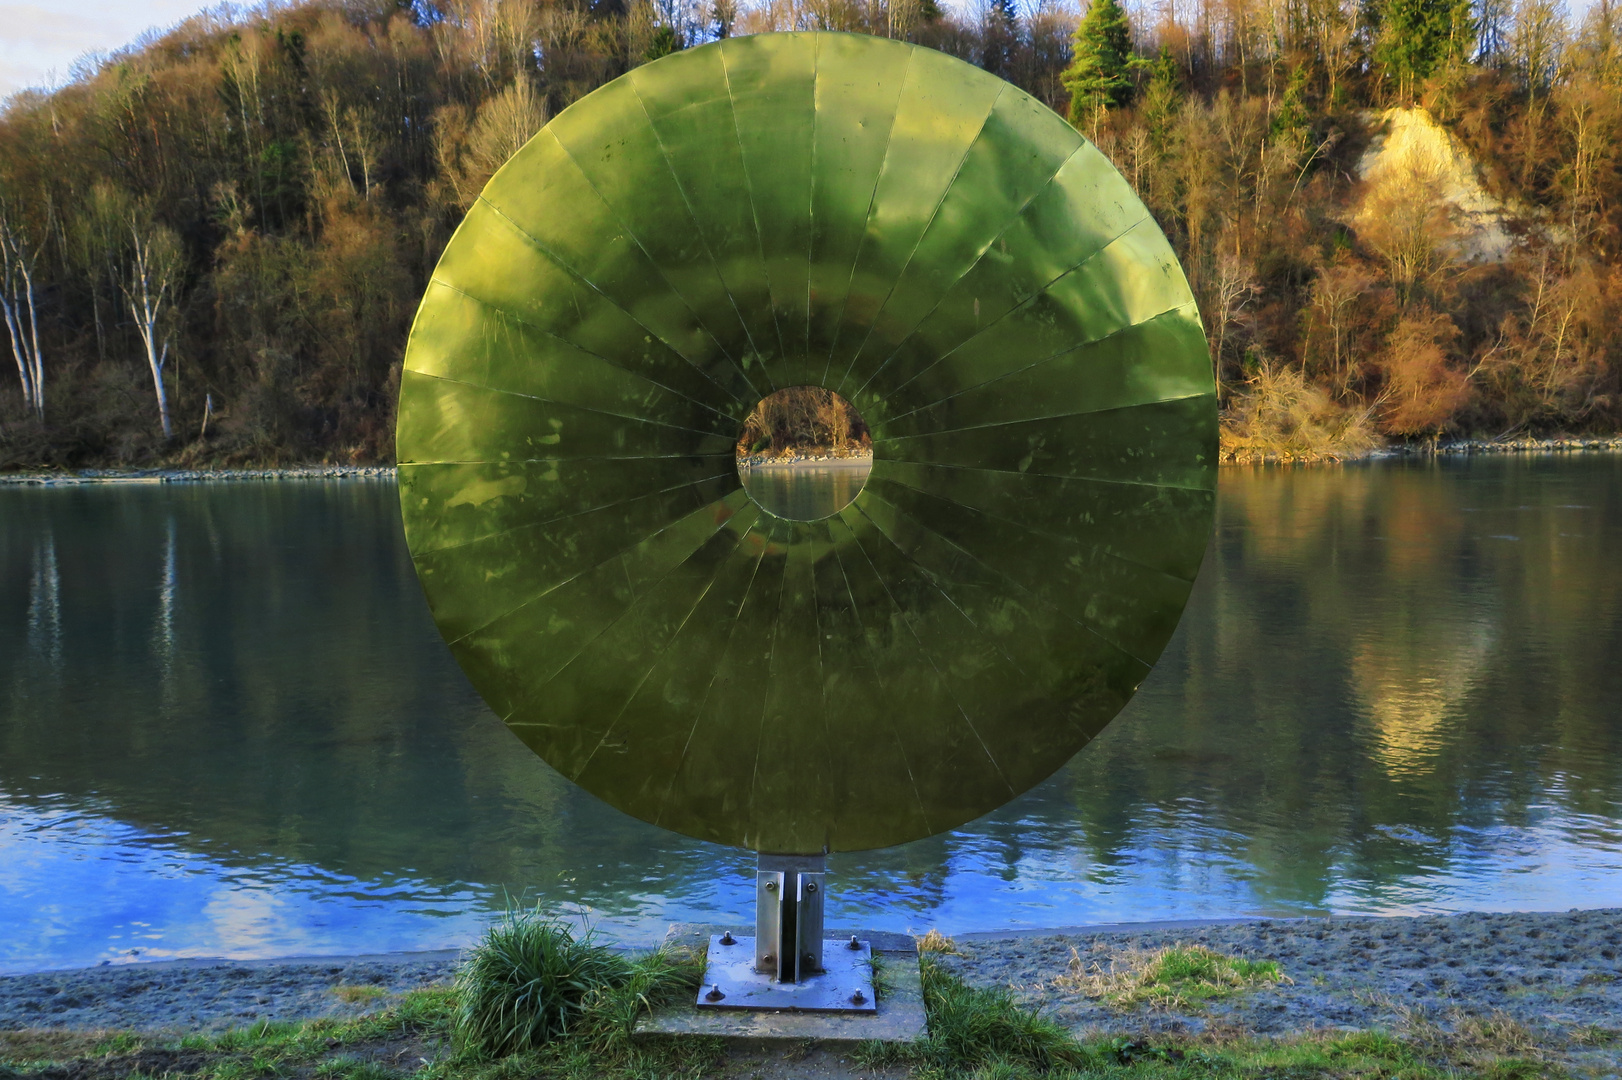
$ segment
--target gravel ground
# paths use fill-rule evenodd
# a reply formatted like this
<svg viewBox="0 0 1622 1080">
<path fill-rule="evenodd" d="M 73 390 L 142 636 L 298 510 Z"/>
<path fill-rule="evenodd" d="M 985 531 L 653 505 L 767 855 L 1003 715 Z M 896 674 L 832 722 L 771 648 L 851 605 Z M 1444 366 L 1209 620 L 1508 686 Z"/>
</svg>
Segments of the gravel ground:
<svg viewBox="0 0 1622 1080">
<path fill-rule="evenodd" d="M 0 977 L 0 1031 L 28 1028 L 129 1029 L 144 1031 L 215 1031 L 246 1026 L 265 1018 L 282 1021 L 355 1016 L 385 1008 L 401 992 L 450 980 L 460 954 L 450 951 L 373 956 L 237 962 L 223 961 L 164 961 Z M 375 987 L 385 992 L 380 996 L 348 988 Z"/>
<path fill-rule="evenodd" d="M 1622 1076 L 1622 909 L 1589 911 L 1131 925 L 1002 935 L 963 935 L 941 962 L 972 985 L 1005 987 L 1084 1034 L 1167 1033 L 1276 1036 L 1318 1029 L 1465 1032 L 1492 1023 L 1499 1041 L 1526 1038 L 1589 1076 Z M 382 1007 L 403 990 L 447 981 L 456 969 L 456 952 L 367 957 L 245 962 L 174 961 L 0 977 L 0 1030 L 33 1028 L 217 1031 L 258 1021 L 353 1015 Z M 1195 1009 L 1114 1009 L 1069 978 L 1074 973 L 1125 971 L 1147 951 L 1196 943 L 1230 955 L 1278 962 L 1289 982 L 1257 987 Z M 368 1001 L 346 1001 L 338 987 L 379 986 L 386 994 Z"/>
<path fill-rule="evenodd" d="M 943 955 L 942 963 L 972 985 L 1004 987 L 1083 1033 L 1131 1035 L 1147 1031 L 1275 1036 L 1315 1029 L 1476 1032 L 1496 1023 L 1500 1040 L 1529 1038 L 1541 1047 L 1556 1050 L 1580 1071 L 1605 1076 L 1622 1076 L 1622 909 L 1555 913 L 1470 914 L 1447 916 L 1273 920 L 1086 930 L 1005 937 L 967 935 L 956 943 L 961 955 Z M 1199 945 L 1247 959 L 1277 961 L 1289 982 L 1249 989 L 1196 1010 L 1113 1009 L 1069 976 L 1128 971 L 1144 953 L 1176 945 Z"/>
</svg>

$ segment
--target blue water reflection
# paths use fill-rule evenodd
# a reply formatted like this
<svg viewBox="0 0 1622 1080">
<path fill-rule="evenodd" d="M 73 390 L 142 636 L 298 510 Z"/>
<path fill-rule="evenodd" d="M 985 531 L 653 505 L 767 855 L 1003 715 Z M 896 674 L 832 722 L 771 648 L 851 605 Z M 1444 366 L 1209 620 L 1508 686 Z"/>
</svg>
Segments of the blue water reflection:
<svg viewBox="0 0 1622 1080">
<path fill-rule="evenodd" d="M 390 483 L 0 489 L 0 970 L 193 955 L 270 956 L 433 948 L 464 943 L 511 898 L 540 899 L 634 940 L 655 940 L 669 920 L 734 918 L 750 909 L 749 856 L 672 836 L 621 815 L 567 784 L 520 746 L 473 695 L 434 633 L 403 550 Z M 1603 906 L 1622 894 L 1622 609 L 1622 457 L 1599 457 L 1223 473 L 1218 534 L 1182 628 L 1134 703 L 1096 742 L 1038 789 L 964 830 L 896 849 L 831 859 L 833 924 L 954 931 L 1172 917 Z"/>
</svg>

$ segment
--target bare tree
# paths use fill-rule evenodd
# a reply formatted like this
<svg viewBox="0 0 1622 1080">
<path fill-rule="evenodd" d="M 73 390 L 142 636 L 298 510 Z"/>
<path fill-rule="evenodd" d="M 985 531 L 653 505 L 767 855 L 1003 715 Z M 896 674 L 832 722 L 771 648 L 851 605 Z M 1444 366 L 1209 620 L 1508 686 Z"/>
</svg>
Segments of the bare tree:
<svg viewBox="0 0 1622 1080">
<path fill-rule="evenodd" d="M 1228 331 L 1239 319 L 1242 311 L 1259 290 L 1252 267 L 1248 261 L 1237 255 L 1223 251 L 1217 258 L 1215 279 L 1216 311 L 1212 318 L 1215 342 L 1212 352 L 1213 376 L 1219 397 L 1223 389 L 1223 356 L 1228 343 Z"/>
<path fill-rule="evenodd" d="M 1600 179 L 1613 170 L 1618 153 L 1617 138 L 1622 132 L 1622 104 L 1614 88 L 1585 78 L 1561 88 L 1555 97 L 1560 104 L 1560 123 L 1569 139 L 1565 163 L 1558 174 L 1566 190 L 1572 241 L 1588 241 L 1596 227 L 1603 186 Z"/>
<path fill-rule="evenodd" d="M 1313 316 L 1313 329 L 1319 331 L 1326 340 L 1330 380 L 1337 396 L 1344 396 L 1350 389 L 1356 371 L 1352 349 L 1352 332 L 1358 313 L 1357 306 L 1374 283 L 1374 277 L 1359 264 L 1348 262 L 1328 267 L 1321 271 L 1312 287 L 1310 295 L 1310 309 Z"/>
<path fill-rule="evenodd" d="M 887 20 L 887 36 L 905 40 L 918 22 L 922 12 L 922 5 L 919 0 L 890 0 L 886 6 Z"/>
<path fill-rule="evenodd" d="M 126 299 L 142 339 L 153 382 L 164 439 L 172 438 L 172 426 L 164 379 L 164 370 L 169 355 L 168 310 L 175 302 L 183 260 L 179 240 L 173 229 L 132 214 L 129 223 L 132 247 L 123 285 Z"/>
<path fill-rule="evenodd" d="M 1516 68 L 1531 98 L 1536 99 L 1540 93 L 1558 81 L 1563 58 L 1564 45 L 1569 35 L 1564 5 L 1557 0 L 1518 0 L 1513 9 L 1509 45 Z"/>
<path fill-rule="evenodd" d="M 441 118 L 441 130 L 436 133 L 436 146 L 443 174 L 458 204 L 464 208 L 471 206 L 493 174 L 549 120 L 545 96 L 537 93 L 529 77 L 523 76 L 481 105 L 471 124 L 466 124 L 465 112 L 460 118 L 461 128 L 447 115 Z"/>
<path fill-rule="evenodd" d="M 28 236 L 20 214 L 10 202 L 0 198 L 0 313 L 4 317 L 13 354 L 17 364 L 25 403 L 42 420 L 44 415 L 44 369 L 39 339 L 35 279 L 35 268 L 42 243 Z"/>
<path fill-rule="evenodd" d="M 1422 290 L 1428 290 L 1456 269 L 1461 252 L 1457 243 L 1459 232 L 1445 193 L 1445 163 L 1428 153 L 1416 152 L 1373 180 L 1374 190 L 1365 198 L 1357 221 L 1362 240 L 1387 263 L 1392 284 L 1405 306 Z"/>
<path fill-rule="evenodd" d="M 735 0 L 713 0 L 711 11 L 714 36 L 721 41 L 732 36 L 734 24 L 738 21 L 740 4 Z"/>
</svg>

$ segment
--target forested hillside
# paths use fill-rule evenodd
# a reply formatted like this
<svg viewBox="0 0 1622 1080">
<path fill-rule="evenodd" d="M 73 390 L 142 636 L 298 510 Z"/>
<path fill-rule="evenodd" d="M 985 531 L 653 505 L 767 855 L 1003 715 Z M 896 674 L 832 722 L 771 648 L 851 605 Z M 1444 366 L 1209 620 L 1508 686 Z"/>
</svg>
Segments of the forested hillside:
<svg viewBox="0 0 1622 1080">
<path fill-rule="evenodd" d="M 1235 452 L 1350 453 L 1384 438 L 1618 429 L 1622 307 L 1622 15 L 1600 0 L 1579 20 L 1545 0 L 1177 0 L 1136 9 L 1098 0 L 1083 15 L 1056 3 L 997 0 L 970 14 L 926 0 L 714 0 L 701 7 L 642 0 L 314 0 L 198 17 L 114 55 L 85 61 L 59 90 L 13 96 L 0 113 L 0 283 L 8 334 L 0 390 L 0 467 L 388 460 L 400 358 L 412 311 L 448 234 L 496 167 L 558 109 L 636 64 L 716 37 L 777 29 L 826 28 L 904 37 L 963 57 L 1017 83 L 1065 115 L 1105 150 L 1142 194 L 1182 256 L 1205 315 L 1227 414 L 1227 443 Z"/>
</svg>

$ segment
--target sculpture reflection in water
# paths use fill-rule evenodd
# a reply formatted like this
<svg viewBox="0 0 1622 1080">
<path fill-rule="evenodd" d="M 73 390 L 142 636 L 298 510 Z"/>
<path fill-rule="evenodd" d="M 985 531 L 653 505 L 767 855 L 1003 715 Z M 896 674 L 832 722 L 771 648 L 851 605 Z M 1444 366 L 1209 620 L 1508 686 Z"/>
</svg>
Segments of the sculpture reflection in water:
<svg viewBox="0 0 1622 1080">
<path fill-rule="evenodd" d="M 494 177 L 443 255 L 414 324 L 402 381 L 397 442 L 406 537 L 437 624 L 474 686 L 516 734 L 563 775 L 625 812 L 684 834 L 762 852 L 756 962 L 787 986 L 822 969 L 819 888 L 824 854 L 886 846 L 935 834 L 993 810 L 1054 772 L 1119 712 L 1167 643 L 1198 569 L 1212 520 L 1216 434 L 1214 390 L 1198 311 L 1168 243 L 1130 188 L 1096 149 L 1040 103 L 987 73 L 928 49 L 859 35 L 796 33 L 732 39 L 649 63 L 586 97 L 553 120 Z M 741 474 L 735 456 L 757 402 L 796 386 L 832 391 L 853 406 L 871 438 L 871 472 L 847 505 L 812 519 L 773 510 Z"/>
</svg>

